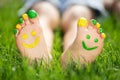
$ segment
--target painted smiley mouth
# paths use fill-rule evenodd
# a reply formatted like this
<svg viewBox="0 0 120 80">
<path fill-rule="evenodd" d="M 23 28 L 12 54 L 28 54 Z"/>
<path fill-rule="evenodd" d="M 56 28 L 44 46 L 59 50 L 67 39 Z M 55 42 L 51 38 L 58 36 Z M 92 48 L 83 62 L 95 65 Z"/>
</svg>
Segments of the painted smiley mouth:
<svg viewBox="0 0 120 80">
<path fill-rule="evenodd" d="M 36 47 L 40 40 L 40 37 L 37 37 L 34 42 L 33 44 L 29 44 L 23 43 L 22 45 L 26 48 L 32 48 Z"/>
<path fill-rule="evenodd" d="M 82 40 L 82 45 L 85 50 L 93 50 L 97 48 L 99 47 L 97 46 L 89 48 L 87 46 L 85 42 L 83 41 Z"/>
</svg>

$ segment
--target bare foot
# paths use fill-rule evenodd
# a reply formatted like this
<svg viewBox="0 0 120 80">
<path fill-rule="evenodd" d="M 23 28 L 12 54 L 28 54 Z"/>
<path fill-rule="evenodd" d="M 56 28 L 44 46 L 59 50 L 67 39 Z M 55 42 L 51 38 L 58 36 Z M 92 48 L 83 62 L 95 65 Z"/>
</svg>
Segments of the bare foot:
<svg viewBox="0 0 120 80">
<path fill-rule="evenodd" d="M 20 52 L 23 57 L 29 57 L 27 58 L 31 61 L 36 59 L 37 60 L 42 59 L 46 62 L 50 61 L 52 58 L 51 54 L 50 53 L 47 48 L 47 47 L 43 34 L 41 27 L 41 25 L 39 23 L 39 19 L 37 14 L 34 10 L 30 10 L 29 12 L 28 10 L 28 14 L 23 14 L 23 20 L 21 17 L 20 22 L 22 24 L 17 24 L 16 28 L 18 29 L 16 31 L 15 29 L 16 37 L 16 43 L 18 48 Z"/>
<path fill-rule="evenodd" d="M 64 67 L 68 62 L 69 61 L 73 60 L 74 62 L 79 61 L 82 63 L 80 64 L 84 64 L 88 63 L 93 62 L 95 58 L 99 55 L 103 47 L 105 35 L 102 31 L 102 28 L 100 28 L 100 24 L 95 20 L 93 19 L 90 21 L 89 21 L 84 18 L 80 18 L 78 21 L 77 35 L 76 38 L 73 43 L 68 49 L 64 51 L 61 57 L 61 61 Z M 71 38 L 72 37 L 68 38 L 71 39 Z"/>
</svg>

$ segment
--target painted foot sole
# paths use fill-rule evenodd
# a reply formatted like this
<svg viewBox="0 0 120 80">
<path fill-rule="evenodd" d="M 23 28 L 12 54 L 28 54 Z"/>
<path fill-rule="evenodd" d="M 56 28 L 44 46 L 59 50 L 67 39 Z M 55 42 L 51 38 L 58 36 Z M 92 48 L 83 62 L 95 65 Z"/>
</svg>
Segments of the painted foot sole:
<svg viewBox="0 0 120 80">
<path fill-rule="evenodd" d="M 99 23 L 94 19 L 90 20 L 90 21 L 85 18 L 83 18 L 83 17 L 79 19 L 78 22 L 77 35 L 75 40 L 71 46 L 66 50 L 63 53 L 61 57 L 61 61 L 63 65 L 67 65 L 66 64 L 69 59 L 72 59 L 74 62 L 79 61 L 83 64 L 93 62 L 97 56 L 101 53 L 103 46 L 105 37 L 106 37 L 105 33 L 103 33 L 103 29 L 101 27 L 100 23 Z"/>
<path fill-rule="evenodd" d="M 23 14 L 22 18 L 20 18 L 19 22 L 20 23 L 16 25 L 16 30 L 15 28 L 14 33 L 16 37 L 16 43 L 18 48 L 20 52 L 23 57 L 29 57 L 27 58 L 31 61 L 36 59 L 37 60 L 41 60 L 42 58 L 45 62 L 49 62 L 52 58 L 51 54 L 50 53 L 47 48 L 47 47 L 43 34 L 40 24 L 37 22 L 39 22 L 38 19 L 39 21 L 37 14 L 34 10 L 29 10 L 27 14 Z"/>
</svg>

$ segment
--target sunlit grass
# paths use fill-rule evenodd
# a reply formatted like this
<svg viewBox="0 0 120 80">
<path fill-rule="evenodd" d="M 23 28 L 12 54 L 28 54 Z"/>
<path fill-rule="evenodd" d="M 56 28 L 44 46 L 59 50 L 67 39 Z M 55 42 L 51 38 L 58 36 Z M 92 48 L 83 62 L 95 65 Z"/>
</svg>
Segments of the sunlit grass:
<svg viewBox="0 0 120 80">
<path fill-rule="evenodd" d="M 104 31 L 107 35 L 107 37 L 105 41 L 104 48 L 101 55 L 98 57 L 97 58 L 94 63 L 90 64 L 89 64 L 85 67 L 80 66 L 79 63 L 76 67 L 74 64 L 69 66 L 68 66 L 66 70 L 62 70 L 61 65 L 59 59 L 62 53 L 62 37 L 61 39 L 62 34 L 61 29 L 58 28 L 55 33 L 55 34 L 52 52 L 53 58 L 53 62 L 52 60 L 51 65 L 47 65 L 36 64 L 36 61 L 33 65 L 29 65 L 27 59 L 21 57 L 19 52 L 17 48 L 16 49 L 15 39 L 13 33 L 13 29 L 14 29 L 19 17 L 17 16 L 17 12 L 20 7 L 22 6 L 22 2 L 19 1 L 21 0 L 2 0 L 0 3 L 0 80 L 120 80 L 120 21 L 116 21 L 114 17 L 109 17 L 102 22 L 102 26 L 104 30 Z"/>
</svg>

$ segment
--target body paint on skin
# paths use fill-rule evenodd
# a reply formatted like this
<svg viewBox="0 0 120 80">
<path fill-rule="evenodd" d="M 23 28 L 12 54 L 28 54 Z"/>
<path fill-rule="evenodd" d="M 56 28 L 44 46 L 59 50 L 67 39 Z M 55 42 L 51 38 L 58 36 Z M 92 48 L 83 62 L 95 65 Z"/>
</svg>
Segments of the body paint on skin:
<svg viewBox="0 0 120 80">
<path fill-rule="evenodd" d="M 82 45 L 84 49 L 90 51 L 90 50 L 94 50 L 95 49 L 99 47 L 97 46 L 89 48 L 87 46 L 85 42 L 83 41 L 82 40 Z"/>
<path fill-rule="evenodd" d="M 22 45 L 26 48 L 32 48 L 36 47 L 40 40 L 40 37 L 37 37 L 34 42 L 33 44 L 29 44 L 23 43 Z"/>
</svg>

